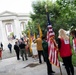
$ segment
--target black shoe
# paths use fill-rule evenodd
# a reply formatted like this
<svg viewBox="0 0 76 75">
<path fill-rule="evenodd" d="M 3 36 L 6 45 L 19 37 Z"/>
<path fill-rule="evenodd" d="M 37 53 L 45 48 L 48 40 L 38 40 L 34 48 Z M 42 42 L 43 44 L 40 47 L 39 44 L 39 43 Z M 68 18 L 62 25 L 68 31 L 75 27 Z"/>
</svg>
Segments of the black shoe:
<svg viewBox="0 0 76 75">
<path fill-rule="evenodd" d="M 51 73 L 49 74 L 47 75 L 54 75 Z"/>
<path fill-rule="evenodd" d="M 27 57 L 26 60 L 28 60 Z"/>
<path fill-rule="evenodd" d="M 53 70 L 51 73 L 55 73 Z"/>
<path fill-rule="evenodd" d="M 42 62 L 40 62 L 38 63 L 42 64 Z"/>
<path fill-rule="evenodd" d="M 21 58 L 17 59 L 17 60 L 21 60 L 19 59 Z"/>
</svg>

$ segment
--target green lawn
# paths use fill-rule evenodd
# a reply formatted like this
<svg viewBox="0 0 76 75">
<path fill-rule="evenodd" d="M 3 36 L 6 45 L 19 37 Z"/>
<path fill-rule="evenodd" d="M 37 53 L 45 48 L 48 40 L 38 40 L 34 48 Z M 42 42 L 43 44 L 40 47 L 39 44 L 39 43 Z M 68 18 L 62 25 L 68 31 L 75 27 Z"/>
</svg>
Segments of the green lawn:
<svg viewBox="0 0 76 75">
<path fill-rule="evenodd" d="M 75 54 L 73 49 L 72 51 L 73 55 L 72 56 L 72 62 L 75 67 L 76 67 L 76 52 Z M 70 35 L 70 41 L 71 47 L 72 45 L 73 46 L 72 37 Z M 72 47 L 72 48 L 73 48 L 73 47 Z"/>
<path fill-rule="evenodd" d="M 73 52 L 72 61 L 74 66 L 76 67 L 76 52 L 75 54 L 73 50 Z"/>
</svg>

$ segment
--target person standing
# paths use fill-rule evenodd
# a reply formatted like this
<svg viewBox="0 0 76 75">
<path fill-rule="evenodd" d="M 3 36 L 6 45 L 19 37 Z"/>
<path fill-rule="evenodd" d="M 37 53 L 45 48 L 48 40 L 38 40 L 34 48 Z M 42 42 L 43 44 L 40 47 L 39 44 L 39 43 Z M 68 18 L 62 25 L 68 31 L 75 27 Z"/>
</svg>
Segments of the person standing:
<svg viewBox="0 0 76 75">
<path fill-rule="evenodd" d="M 76 52 L 76 30 L 72 30 L 70 33 L 71 37 L 72 35 L 72 41 L 73 39 L 72 43 L 75 54 Z"/>
<path fill-rule="evenodd" d="M 67 36 L 64 29 L 60 29 L 59 32 L 58 42 L 58 46 L 60 54 L 60 56 L 62 59 L 67 73 L 67 75 L 74 75 L 74 68 L 72 64 L 72 52 L 71 48 L 70 41 L 69 37 Z"/>
<path fill-rule="evenodd" d="M 15 42 L 14 49 L 16 53 L 17 59 L 18 60 L 20 60 L 19 54 L 20 50 L 17 44 L 17 42 Z"/>
<path fill-rule="evenodd" d="M 45 62 L 43 51 L 42 43 L 42 39 L 38 36 L 37 35 L 37 39 L 33 42 L 37 43 L 37 48 L 39 60 L 40 65 L 42 63 L 41 56 L 42 55 Z"/>
<path fill-rule="evenodd" d="M 0 46 L 0 60 L 2 60 L 2 48 Z"/>
<path fill-rule="evenodd" d="M 16 39 L 17 45 L 19 48 L 20 40 L 19 39 Z"/>
<path fill-rule="evenodd" d="M 1 41 L 0 46 L 2 49 L 3 51 L 3 45 Z"/>
<path fill-rule="evenodd" d="M 0 46 L 0 60 L 2 60 L 2 55 L 3 45 L 1 41 Z"/>
<path fill-rule="evenodd" d="M 26 50 L 26 46 L 22 40 L 19 46 L 21 53 L 22 60 L 24 61 L 24 56 L 25 54 L 25 59 L 28 60 L 27 57 Z"/>
<path fill-rule="evenodd" d="M 43 36 L 42 39 L 43 40 L 42 43 L 44 56 L 47 67 L 47 73 L 48 75 L 52 75 L 52 73 L 56 73 L 52 70 L 52 66 L 50 62 L 48 56 L 49 58 L 48 51 L 48 42 L 45 41 L 47 40 L 46 36 Z"/>
<path fill-rule="evenodd" d="M 12 44 L 10 43 L 9 42 L 8 47 L 10 51 L 11 54 L 12 52 Z"/>
<path fill-rule="evenodd" d="M 32 51 L 32 52 L 34 59 L 37 59 L 38 54 L 37 49 L 37 45 L 38 44 L 34 43 L 34 39 L 31 45 Z"/>
</svg>

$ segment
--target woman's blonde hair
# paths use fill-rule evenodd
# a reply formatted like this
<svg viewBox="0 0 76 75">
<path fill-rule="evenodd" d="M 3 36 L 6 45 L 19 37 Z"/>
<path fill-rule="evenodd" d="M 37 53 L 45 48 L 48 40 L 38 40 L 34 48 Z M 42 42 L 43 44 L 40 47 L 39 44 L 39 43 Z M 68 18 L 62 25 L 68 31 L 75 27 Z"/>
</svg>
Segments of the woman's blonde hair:
<svg viewBox="0 0 76 75">
<path fill-rule="evenodd" d="M 65 39 L 63 40 L 68 40 L 69 39 L 68 35 L 67 35 L 65 30 L 64 29 L 60 29 L 59 32 L 59 37 Z"/>
</svg>

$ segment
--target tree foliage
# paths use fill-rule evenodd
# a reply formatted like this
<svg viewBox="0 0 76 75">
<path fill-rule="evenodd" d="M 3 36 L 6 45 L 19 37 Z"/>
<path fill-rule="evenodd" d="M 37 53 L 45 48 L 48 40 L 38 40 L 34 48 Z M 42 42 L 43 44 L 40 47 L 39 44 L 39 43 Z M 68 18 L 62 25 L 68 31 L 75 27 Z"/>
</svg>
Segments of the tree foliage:
<svg viewBox="0 0 76 75">
<path fill-rule="evenodd" d="M 67 30 L 72 26 L 75 28 L 76 26 L 76 18 L 75 20 L 76 16 L 76 0 L 57 0 L 57 1 L 53 3 L 52 1 L 48 0 L 48 2 L 44 1 L 37 1 L 33 2 L 32 6 L 33 8 L 34 13 L 31 13 L 30 16 L 32 20 L 31 22 L 31 26 L 29 23 L 28 26 L 30 25 L 29 29 L 31 27 L 32 27 L 31 30 L 33 34 L 34 32 L 38 34 L 38 26 L 39 24 L 44 34 L 46 31 L 47 26 L 47 22 L 46 11 L 45 6 L 47 3 L 47 6 L 50 18 L 53 28 L 55 32 L 56 36 L 58 36 L 57 33 L 58 35 L 58 30 L 61 28 L 63 28 Z"/>
</svg>

